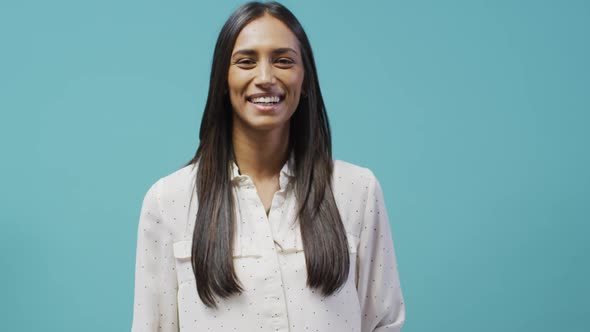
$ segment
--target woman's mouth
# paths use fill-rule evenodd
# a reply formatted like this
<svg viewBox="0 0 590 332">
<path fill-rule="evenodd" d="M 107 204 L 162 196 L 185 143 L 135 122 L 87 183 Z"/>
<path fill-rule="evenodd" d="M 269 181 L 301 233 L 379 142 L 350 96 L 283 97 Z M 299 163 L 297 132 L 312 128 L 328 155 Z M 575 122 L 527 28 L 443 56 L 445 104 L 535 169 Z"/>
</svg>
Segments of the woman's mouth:
<svg viewBox="0 0 590 332">
<path fill-rule="evenodd" d="M 283 101 L 285 97 L 277 95 L 273 95 L 271 96 L 247 97 L 247 101 L 260 111 L 268 112 L 276 110 Z"/>
</svg>

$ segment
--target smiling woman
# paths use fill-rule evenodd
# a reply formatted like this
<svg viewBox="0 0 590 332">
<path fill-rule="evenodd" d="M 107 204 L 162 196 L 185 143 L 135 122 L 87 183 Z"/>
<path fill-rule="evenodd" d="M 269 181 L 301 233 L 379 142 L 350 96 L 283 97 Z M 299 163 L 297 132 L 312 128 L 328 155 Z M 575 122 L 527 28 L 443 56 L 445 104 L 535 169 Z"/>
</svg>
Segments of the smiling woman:
<svg viewBox="0 0 590 332">
<path fill-rule="evenodd" d="M 267 14 L 244 27 L 236 39 L 231 65 L 229 69 L 228 80 L 230 99 L 234 109 L 234 126 L 238 131 L 249 130 L 273 130 L 275 134 L 288 133 L 288 126 L 289 120 L 298 106 L 304 75 L 304 69 L 296 36 L 290 30 L 283 22 Z"/>
<path fill-rule="evenodd" d="M 405 319 L 405 310 L 389 223 L 379 182 L 369 169 L 332 159 L 330 128 L 319 84 L 311 46 L 301 25 L 289 10 L 275 2 L 251 2 L 240 7 L 231 15 L 221 30 L 215 48 L 208 96 L 200 130 L 200 144 L 194 157 L 181 169 L 160 179 L 147 192 L 143 202 L 138 231 L 133 331 L 400 331 Z"/>
</svg>

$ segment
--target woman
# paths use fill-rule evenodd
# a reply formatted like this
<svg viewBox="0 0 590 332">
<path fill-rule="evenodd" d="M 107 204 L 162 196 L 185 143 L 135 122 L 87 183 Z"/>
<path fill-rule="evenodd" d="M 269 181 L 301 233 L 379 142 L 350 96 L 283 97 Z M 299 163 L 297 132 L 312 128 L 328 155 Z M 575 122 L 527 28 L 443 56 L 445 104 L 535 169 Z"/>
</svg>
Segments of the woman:
<svg viewBox="0 0 590 332">
<path fill-rule="evenodd" d="M 330 131 L 310 44 L 301 25 L 289 10 L 275 2 L 264 3 L 252 2 L 239 7 L 223 26 L 215 47 L 208 97 L 200 129 L 200 144 L 194 158 L 183 168 L 157 181 L 148 191 L 143 203 L 138 232 L 133 331 L 399 331 L 404 321 L 405 311 L 389 224 L 379 183 L 370 170 L 341 161 L 332 161 Z"/>
</svg>

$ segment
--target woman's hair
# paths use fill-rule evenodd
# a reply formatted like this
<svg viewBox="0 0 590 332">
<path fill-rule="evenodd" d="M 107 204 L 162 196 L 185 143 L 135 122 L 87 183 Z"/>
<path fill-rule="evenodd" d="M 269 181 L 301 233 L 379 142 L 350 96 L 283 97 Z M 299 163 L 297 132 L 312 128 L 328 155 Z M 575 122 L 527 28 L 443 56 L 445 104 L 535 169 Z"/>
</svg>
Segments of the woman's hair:
<svg viewBox="0 0 590 332">
<path fill-rule="evenodd" d="M 298 215 L 307 270 L 307 286 L 317 289 L 324 295 L 331 295 L 342 287 L 348 278 L 350 262 L 346 233 L 332 191 L 332 179 L 333 167 L 330 129 L 310 43 L 300 23 L 287 8 L 276 2 L 249 2 L 238 8 L 224 24 L 217 39 L 213 59 L 207 100 L 200 128 L 200 144 L 194 157 L 186 166 L 198 163 L 196 182 L 198 209 L 193 235 L 192 254 L 192 265 L 200 298 L 207 307 L 216 307 L 216 296 L 227 298 L 243 291 L 233 265 L 233 248 L 235 213 L 231 177 L 231 164 L 234 159 L 232 140 L 232 106 L 226 90 L 231 54 L 238 35 L 247 24 L 267 13 L 287 25 L 297 38 L 300 46 L 304 68 L 304 77 L 302 89 L 305 93 L 290 120 L 289 152 L 294 154 L 295 195 L 298 205 Z"/>
</svg>

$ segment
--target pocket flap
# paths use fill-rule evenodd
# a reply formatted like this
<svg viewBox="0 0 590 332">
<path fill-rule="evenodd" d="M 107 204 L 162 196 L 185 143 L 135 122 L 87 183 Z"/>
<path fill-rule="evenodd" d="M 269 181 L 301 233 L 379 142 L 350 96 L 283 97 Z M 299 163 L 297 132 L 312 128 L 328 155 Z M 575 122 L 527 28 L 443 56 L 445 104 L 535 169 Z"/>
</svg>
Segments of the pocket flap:
<svg viewBox="0 0 590 332">
<path fill-rule="evenodd" d="M 232 255 L 234 257 L 260 257 L 262 256 L 259 251 L 254 247 L 246 242 L 240 243 L 235 243 Z M 173 247 L 174 257 L 180 259 L 188 259 L 192 257 L 192 241 L 186 240 L 174 242 Z"/>
<path fill-rule="evenodd" d="M 301 247 L 297 247 L 293 248 L 286 248 L 278 250 L 279 253 L 286 254 L 291 254 L 299 252 L 303 252 L 303 248 Z"/>
<path fill-rule="evenodd" d="M 184 240 L 173 243 L 173 247 L 174 257 L 177 258 L 182 259 L 191 258 L 192 254 L 192 241 Z"/>
<path fill-rule="evenodd" d="M 234 258 L 246 257 L 250 257 L 257 258 L 262 257 L 260 250 L 249 242 L 247 241 L 236 241 L 234 244 L 233 253 L 234 254 L 232 254 Z"/>
<path fill-rule="evenodd" d="M 290 254 L 304 251 L 303 245 L 300 233 L 299 233 L 296 240 L 295 245 L 294 247 L 289 247 L 278 251 L 281 253 L 286 254 Z M 349 253 L 352 254 L 356 253 L 359 241 L 357 237 L 354 235 L 350 233 L 346 233 L 347 241 L 348 245 Z"/>
</svg>

